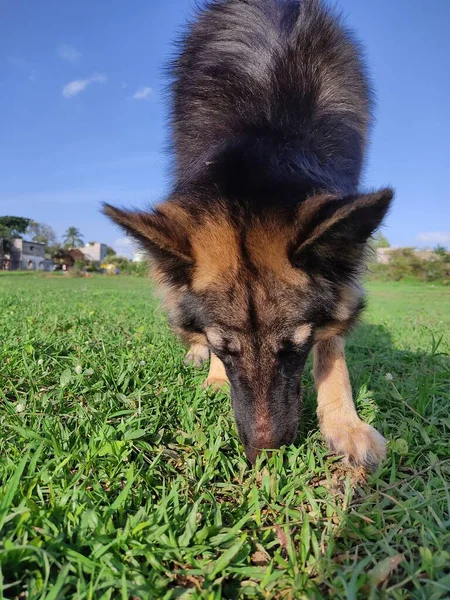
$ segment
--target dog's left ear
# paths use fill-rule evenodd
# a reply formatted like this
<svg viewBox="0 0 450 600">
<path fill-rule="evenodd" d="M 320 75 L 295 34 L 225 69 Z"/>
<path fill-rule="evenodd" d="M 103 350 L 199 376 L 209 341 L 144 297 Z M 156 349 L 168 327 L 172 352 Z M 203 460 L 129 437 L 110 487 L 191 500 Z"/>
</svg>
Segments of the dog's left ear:
<svg viewBox="0 0 450 600">
<path fill-rule="evenodd" d="M 103 204 L 103 212 L 132 237 L 145 249 L 168 280 L 175 284 L 184 284 L 189 280 L 192 267 L 194 262 L 191 254 L 188 217 L 183 210 L 174 204 L 164 203 L 155 208 L 152 212 L 132 211 L 114 207 L 108 204 Z"/>
<path fill-rule="evenodd" d="M 293 265 L 313 273 L 318 271 L 326 278 L 338 279 L 350 276 L 361 267 L 361 263 L 364 258 L 365 250 L 368 240 L 381 224 L 391 204 L 394 194 L 393 189 L 387 188 L 374 193 L 341 198 L 321 196 L 309 198 L 299 209 L 298 218 L 299 228 L 296 240 L 291 244 L 290 259 Z"/>
</svg>

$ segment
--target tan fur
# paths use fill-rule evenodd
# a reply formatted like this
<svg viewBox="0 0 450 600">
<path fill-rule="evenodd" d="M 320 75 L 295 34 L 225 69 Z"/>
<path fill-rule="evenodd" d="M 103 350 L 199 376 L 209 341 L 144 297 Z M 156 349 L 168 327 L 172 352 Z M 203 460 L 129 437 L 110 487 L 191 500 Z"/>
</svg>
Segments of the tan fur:
<svg viewBox="0 0 450 600">
<path fill-rule="evenodd" d="M 193 285 L 196 292 L 206 289 L 212 285 L 218 286 L 235 278 L 240 266 L 240 247 L 238 234 L 226 216 L 218 212 L 214 217 L 206 220 L 192 234 L 191 242 L 193 250 L 195 266 Z M 273 274 L 282 282 L 306 288 L 309 282 L 307 274 L 293 267 L 288 258 L 288 244 L 295 235 L 294 227 L 273 220 L 263 222 L 256 220 L 248 229 L 245 242 L 247 251 L 250 259 L 255 266 L 262 270 Z"/>
<path fill-rule="evenodd" d="M 293 340 L 294 344 L 299 346 L 305 343 L 308 339 L 311 334 L 312 330 L 312 324 L 307 323 L 297 328 L 294 332 Z"/>
<path fill-rule="evenodd" d="M 337 197 L 330 194 L 316 194 L 318 195 L 313 195 L 303 202 L 300 205 L 297 212 L 297 219 L 298 223 L 302 223 L 306 224 L 310 222 L 320 208 Z"/>
<path fill-rule="evenodd" d="M 174 201 L 168 201 L 158 205 L 157 208 L 171 223 L 176 223 L 178 228 L 184 230 L 188 232 L 192 230 L 194 223 L 193 219 L 189 212 L 180 206 L 181 205 Z"/>
<path fill-rule="evenodd" d="M 347 463 L 375 466 L 385 457 L 385 440 L 377 431 L 358 417 L 352 397 L 352 392 L 344 352 L 344 340 L 337 336 L 326 341 L 318 343 L 314 349 L 314 375 L 318 396 L 318 415 L 321 431 L 330 449 L 338 455 L 343 455 Z"/>
<path fill-rule="evenodd" d="M 206 338 L 203 334 L 194 332 L 188 331 L 180 327 L 172 326 L 172 329 L 175 335 L 189 348 L 196 345 L 201 346 L 207 347 L 207 342 Z"/>
<path fill-rule="evenodd" d="M 215 216 L 207 219 L 193 233 L 191 241 L 194 256 L 195 266 L 193 281 L 193 290 L 202 291 L 212 285 L 218 285 L 226 278 L 234 276 L 238 270 L 239 262 L 239 241 L 236 232 L 226 217 L 218 212 Z"/>
<path fill-rule="evenodd" d="M 206 337 L 210 345 L 215 348 L 220 349 L 224 349 L 224 335 L 222 331 L 218 328 L 214 327 L 206 328 Z M 226 339 L 227 337 L 226 349 L 231 353 L 239 353 L 241 350 L 241 344 L 238 338 L 231 332 L 227 332 Z"/>
<path fill-rule="evenodd" d="M 288 253 L 288 244 L 293 237 L 295 237 L 295 233 L 292 227 L 274 220 L 270 221 L 257 221 L 249 230 L 247 234 L 246 244 L 248 252 L 254 264 L 261 269 L 266 270 L 276 275 L 280 282 L 284 282 L 293 285 L 301 286 L 305 289 L 308 284 L 310 278 L 303 271 L 294 268 L 289 260 Z"/>
<path fill-rule="evenodd" d="M 211 353 L 211 358 L 210 367 L 209 371 L 208 376 L 203 385 L 203 387 L 213 387 L 213 389 L 220 389 L 230 383 L 226 374 L 225 368 L 221 360 L 213 353 Z"/>
<path fill-rule="evenodd" d="M 190 347 L 185 357 L 185 364 L 191 364 L 196 367 L 199 367 L 205 363 L 209 358 L 209 350 L 207 346 L 202 344 L 197 344 L 193 343 Z"/>
<path fill-rule="evenodd" d="M 315 343 L 316 343 L 328 340 L 336 336 L 342 335 L 345 333 L 348 326 L 346 322 L 334 321 L 327 325 L 319 328 L 315 330 L 314 339 Z"/>
</svg>

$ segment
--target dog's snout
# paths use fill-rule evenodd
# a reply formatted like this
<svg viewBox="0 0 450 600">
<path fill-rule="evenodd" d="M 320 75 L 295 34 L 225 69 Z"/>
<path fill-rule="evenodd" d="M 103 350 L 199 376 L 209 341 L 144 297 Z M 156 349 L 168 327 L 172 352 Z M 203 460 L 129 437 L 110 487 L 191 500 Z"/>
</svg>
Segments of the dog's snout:
<svg viewBox="0 0 450 600">
<path fill-rule="evenodd" d="M 245 447 L 245 453 L 247 458 L 251 464 L 255 464 L 257 456 L 261 453 L 261 450 L 253 447 L 254 446 L 249 446 Z"/>
<path fill-rule="evenodd" d="M 243 444 L 246 455 L 250 463 L 254 464 L 259 454 L 264 450 L 269 452 L 292 444 L 297 436 L 300 412 L 301 395 L 300 386 L 301 370 L 289 381 L 284 378 L 279 378 L 275 369 L 268 369 L 269 377 L 264 377 L 264 373 L 259 371 L 259 378 L 248 378 L 250 383 L 244 386 L 239 379 L 231 381 L 231 395 L 239 436 Z"/>
<path fill-rule="evenodd" d="M 251 464 L 255 463 L 257 458 L 263 450 L 269 450 L 268 454 L 270 455 L 270 450 L 276 450 L 283 446 L 292 444 L 295 440 L 296 434 L 296 426 L 294 428 L 288 431 L 284 431 L 282 435 L 278 436 L 274 435 L 267 436 L 256 431 L 251 443 L 246 443 L 244 446 L 246 455 Z"/>
<path fill-rule="evenodd" d="M 260 454 L 262 450 L 278 448 L 271 431 L 267 428 L 262 428 L 262 429 L 254 431 L 250 438 L 250 442 L 245 445 L 245 452 L 248 459 L 252 464 L 254 464 L 258 455 Z"/>
</svg>

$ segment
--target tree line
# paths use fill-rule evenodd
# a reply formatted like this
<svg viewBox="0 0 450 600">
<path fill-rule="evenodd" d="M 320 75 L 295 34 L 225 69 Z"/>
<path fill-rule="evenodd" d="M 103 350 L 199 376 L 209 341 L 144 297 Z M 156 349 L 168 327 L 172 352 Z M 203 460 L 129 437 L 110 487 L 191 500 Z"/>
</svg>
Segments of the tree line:
<svg viewBox="0 0 450 600">
<path fill-rule="evenodd" d="M 63 248 L 78 248 L 85 245 L 84 237 L 78 228 L 73 226 L 67 228 L 60 242 L 56 233 L 52 227 L 46 224 L 37 222 L 31 219 L 17 216 L 0 216 L 0 237 L 6 240 L 14 238 L 23 238 L 25 237 L 31 241 L 44 244 L 46 253 L 53 254 Z M 108 246 L 108 254 L 112 256 L 116 254 L 113 248 Z"/>
</svg>

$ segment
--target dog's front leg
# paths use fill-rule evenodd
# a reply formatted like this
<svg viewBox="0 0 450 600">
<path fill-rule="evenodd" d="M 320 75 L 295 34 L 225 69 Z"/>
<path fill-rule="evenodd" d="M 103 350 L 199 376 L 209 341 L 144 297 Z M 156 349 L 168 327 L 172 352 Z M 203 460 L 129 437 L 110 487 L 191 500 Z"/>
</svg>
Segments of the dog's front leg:
<svg viewBox="0 0 450 600">
<path fill-rule="evenodd" d="M 221 360 L 213 353 L 211 353 L 210 369 L 208 375 L 208 376 L 203 385 L 203 387 L 212 387 L 217 390 L 222 388 L 229 383 L 225 368 Z"/>
<path fill-rule="evenodd" d="M 185 357 L 184 361 L 186 365 L 191 364 L 195 367 L 201 367 L 209 358 L 209 350 L 206 345 L 197 343 L 192 343 Z"/>
<path fill-rule="evenodd" d="M 373 470 L 386 455 L 386 441 L 375 429 L 359 418 L 354 405 L 348 371 L 345 360 L 344 341 L 342 337 L 335 336 L 329 339 L 319 342 L 314 348 L 314 375 L 318 396 L 318 417 L 321 431 L 330 449 L 338 455 L 343 455 L 347 464 L 358 465 Z"/>
</svg>

